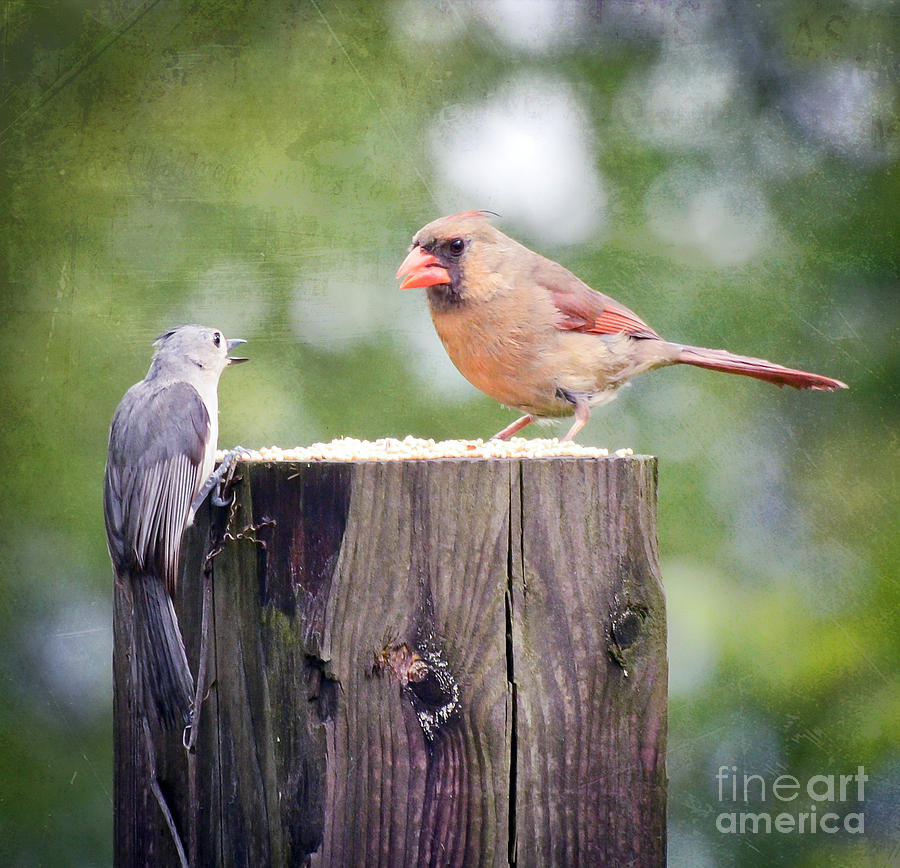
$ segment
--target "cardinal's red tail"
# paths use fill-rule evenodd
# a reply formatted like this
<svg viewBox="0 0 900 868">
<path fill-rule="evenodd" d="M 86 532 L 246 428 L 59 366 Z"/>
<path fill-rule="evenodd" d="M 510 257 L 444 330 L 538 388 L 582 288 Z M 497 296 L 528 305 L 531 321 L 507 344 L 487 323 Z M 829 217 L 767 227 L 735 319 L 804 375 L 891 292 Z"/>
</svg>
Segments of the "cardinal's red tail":
<svg viewBox="0 0 900 868">
<path fill-rule="evenodd" d="M 676 361 L 709 369 L 749 376 L 781 386 L 788 385 L 799 389 L 832 390 L 847 388 L 846 384 L 838 380 L 815 374 L 789 368 L 761 359 L 737 355 L 724 350 L 716 350 L 698 347 L 682 346 Z"/>
</svg>

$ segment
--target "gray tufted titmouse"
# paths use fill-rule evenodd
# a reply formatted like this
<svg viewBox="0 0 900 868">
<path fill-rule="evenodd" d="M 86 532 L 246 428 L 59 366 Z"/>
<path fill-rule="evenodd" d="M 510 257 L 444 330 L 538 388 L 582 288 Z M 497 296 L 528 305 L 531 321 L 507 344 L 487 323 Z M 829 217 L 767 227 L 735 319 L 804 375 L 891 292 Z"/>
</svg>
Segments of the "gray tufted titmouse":
<svg viewBox="0 0 900 868">
<path fill-rule="evenodd" d="M 187 724 L 193 699 L 193 683 L 173 605 L 183 533 L 214 481 L 210 479 L 214 465 L 218 431 L 217 385 L 225 367 L 247 359 L 229 357 L 228 352 L 246 341 L 237 339 L 227 340 L 219 329 L 184 324 L 161 335 L 154 344 L 156 350 L 147 376 L 128 390 L 116 409 L 111 425 L 105 478 L 104 509 L 108 545 L 116 580 L 129 596 L 134 618 L 133 676 L 143 711 L 166 729 Z"/>
</svg>

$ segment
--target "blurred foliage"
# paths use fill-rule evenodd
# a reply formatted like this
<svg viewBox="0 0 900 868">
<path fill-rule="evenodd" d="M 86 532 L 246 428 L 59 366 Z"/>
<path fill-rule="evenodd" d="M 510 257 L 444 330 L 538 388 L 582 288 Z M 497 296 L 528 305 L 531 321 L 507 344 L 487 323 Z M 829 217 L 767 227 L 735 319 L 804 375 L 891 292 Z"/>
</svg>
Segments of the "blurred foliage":
<svg viewBox="0 0 900 868">
<path fill-rule="evenodd" d="M 5 495 L 0 506 L 0 864 L 108 865 L 111 858 L 110 577 L 101 517 L 101 485 L 109 417 L 125 389 L 145 374 L 152 340 L 165 328 L 188 320 L 216 325 L 247 340 L 252 364 L 226 374 L 220 390 L 221 444 L 284 446 L 341 436 L 485 437 L 513 418 L 463 382 L 443 356 L 419 293 L 399 293 L 392 276 L 416 228 L 440 214 L 475 207 L 495 208 L 510 233 L 622 299 L 670 339 L 729 348 L 846 379 L 851 391 L 835 395 L 778 391 L 764 384 L 674 368 L 641 379 L 595 416 L 581 440 L 660 455 L 660 550 L 670 606 L 670 860 L 673 865 L 858 865 L 897 863 L 900 800 L 900 594 L 897 578 L 898 7 L 888 2 L 93 2 L 4 3 L 0 137 L 4 314 L 0 368 Z M 543 238 L 539 221 L 519 218 L 501 190 L 472 201 L 472 179 L 441 162 L 441 143 L 464 141 L 475 167 L 485 141 L 466 141 L 466 112 L 529 76 L 566 89 L 584 113 L 586 151 L 606 200 L 595 236 L 563 244 Z M 772 778 L 867 769 L 866 835 L 720 835 L 715 775 L 720 764 Z M 724 221 L 695 224 L 696 208 L 721 201 Z M 559 166 L 537 166 L 520 187 L 547 180 Z M 667 86 L 687 86 L 660 110 Z M 707 181 L 714 201 L 694 194 Z"/>
</svg>

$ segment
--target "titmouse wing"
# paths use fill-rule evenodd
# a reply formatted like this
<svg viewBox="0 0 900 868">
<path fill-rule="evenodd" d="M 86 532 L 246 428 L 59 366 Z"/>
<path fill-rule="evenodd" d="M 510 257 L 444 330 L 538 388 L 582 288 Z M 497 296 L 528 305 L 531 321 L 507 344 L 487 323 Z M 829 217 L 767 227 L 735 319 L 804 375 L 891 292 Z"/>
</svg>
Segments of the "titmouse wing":
<svg viewBox="0 0 900 868">
<path fill-rule="evenodd" d="M 209 412 L 197 391 L 187 383 L 178 381 L 158 388 L 142 380 L 127 392 L 113 418 L 105 483 L 104 504 L 110 552 L 117 571 L 128 569 L 152 573 L 164 579 L 170 595 L 175 589 L 181 541 L 193 498 L 203 483 L 205 457 L 210 444 L 211 429 Z"/>
</svg>

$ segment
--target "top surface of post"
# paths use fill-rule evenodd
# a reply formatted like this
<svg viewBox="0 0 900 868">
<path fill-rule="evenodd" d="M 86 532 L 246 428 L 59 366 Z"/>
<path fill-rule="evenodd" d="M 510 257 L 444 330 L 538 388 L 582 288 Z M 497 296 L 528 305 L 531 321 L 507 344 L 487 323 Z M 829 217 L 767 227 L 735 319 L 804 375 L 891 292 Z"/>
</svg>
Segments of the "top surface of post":
<svg viewBox="0 0 900 868">
<path fill-rule="evenodd" d="M 285 449 L 276 446 L 242 450 L 240 460 L 259 462 L 337 462 L 450 460 L 539 459 L 568 458 L 595 459 L 637 457 L 629 447 L 611 451 L 605 448 L 564 441 L 553 438 L 512 438 L 508 440 L 453 440 L 439 441 L 417 438 L 410 435 L 402 439 L 382 438 L 372 441 L 346 437 L 327 442 Z M 216 460 L 221 460 L 225 453 L 220 451 Z"/>
</svg>

